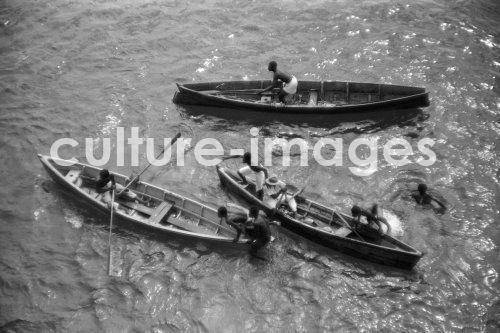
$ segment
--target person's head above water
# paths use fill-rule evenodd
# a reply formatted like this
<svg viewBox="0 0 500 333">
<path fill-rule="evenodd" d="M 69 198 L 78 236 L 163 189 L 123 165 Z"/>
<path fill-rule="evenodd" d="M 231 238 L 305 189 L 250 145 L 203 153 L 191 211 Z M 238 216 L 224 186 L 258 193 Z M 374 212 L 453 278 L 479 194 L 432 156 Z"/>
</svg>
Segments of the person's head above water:
<svg viewBox="0 0 500 333">
<path fill-rule="evenodd" d="M 418 185 L 418 190 L 420 193 L 421 194 L 425 194 L 427 190 L 427 185 L 422 183 Z"/>
<path fill-rule="evenodd" d="M 268 66 L 268 70 L 271 71 L 275 72 L 277 68 L 277 63 L 274 61 L 270 61 L 272 62 L 269 62 Z"/>
</svg>

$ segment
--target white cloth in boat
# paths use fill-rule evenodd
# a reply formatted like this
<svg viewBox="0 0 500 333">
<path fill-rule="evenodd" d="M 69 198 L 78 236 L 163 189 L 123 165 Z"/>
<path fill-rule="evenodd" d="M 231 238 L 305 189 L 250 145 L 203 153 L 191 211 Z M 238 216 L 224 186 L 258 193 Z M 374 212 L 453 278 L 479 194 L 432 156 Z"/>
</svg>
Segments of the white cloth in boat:
<svg viewBox="0 0 500 333">
<path fill-rule="evenodd" d="M 297 92 L 298 82 L 298 81 L 295 76 L 292 76 L 292 78 L 290 82 L 288 83 L 284 83 L 283 86 L 283 91 L 284 91 L 289 94 L 294 94 Z"/>
</svg>

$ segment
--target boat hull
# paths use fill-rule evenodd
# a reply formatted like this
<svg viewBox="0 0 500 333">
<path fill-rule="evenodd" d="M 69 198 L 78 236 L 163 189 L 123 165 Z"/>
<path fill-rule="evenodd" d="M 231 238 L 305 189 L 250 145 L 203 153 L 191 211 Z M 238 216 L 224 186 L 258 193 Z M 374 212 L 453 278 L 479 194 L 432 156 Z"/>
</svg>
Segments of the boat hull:
<svg viewBox="0 0 500 333">
<path fill-rule="evenodd" d="M 119 211 L 114 213 L 117 224 L 127 228 L 136 230 L 138 229 L 148 231 L 158 235 L 166 235 L 175 237 L 201 241 L 238 248 L 248 249 L 247 239 L 242 238 L 237 242 L 232 242 L 236 233 L 232 228 L 226 225 L 217 226 L 218 220 L 217 215 L 217 211 L 213 208 L 193 200 L 144 182 L 138 182 L 130 187 L 134 192 L 139 191 L 159 202 L 167 200 L 180 208 L 179 210 L 186 216 L 187 220 L 199 218 L 203 215 L 203 221 L 208 224 L 208 216 L 213 220 L 213 229 L 223 229 L 223 233 L 218 234 L 209 232 L 201 233 L 176 227 L 170 224 L 168 219 L 161 223 L 153 223 L 146 215 L 141 218 L 131 216 Z M 110 212 L 108 206 L 66 179 L 62 171 L 54 164 L 54 160 L 48 156 L 38 155 L 43 166 L 51 178 L 75 199 L 91 207 L 101 213 L 109 216 Z M 66 168 L 85 168 L 89 174 L 97 176 L 101 169 L 93 167 L 89 165 L 78 163 L 71 164 Z M 125 182 L 126 176 L 111 172 L 117 180 L 117 183 Z M 181 202 L 183 206 L 181 209 Z"/>
<path fill-rule="evenodd" d="M 236 175 L 230 170 L 217 166 L 217 170 L 222 186 L 249 204 L 257 206 L 271 218 L 280 220 L 282 226 L 296 234 L 308 239 L 314 242 L 346 254 L 381 264 L 406 269 L 412 269 L 423 255 L 421 252 L 402 242 L 388 235 L 384 235 L 381 243 L 376 244 L 365 241 L 358 238 L 339 236 L 302 222 L 280 211 L 276 212 L 271 209 L 258 199 L 251 193 L 243 188 L 235 179 Z M 299 204 L 299 208 L 305 204 L 311 202 L 325 211 L 330 211 L 334 215 L 333 209 L 311 201 L 299 196 L 295 198 Z M 355 224 L 349 216 L 342 214 L 343 218 L 351 227 Z"/>
<path fill-rule="evenodd" d="M 273 102 L 267 103 L 261 102 L 261 96 L 257 94 L 257 91 L 269 85 L 271 81 L 227 81 L 225 82 L 214 82 L 177 85 L 178 89 L 173 98 L 174 103 L 250 110 L 266 112 L 310 114 L 331 114 L 372 111 L 383 109 L 401 109 L 425 107 L 429 105 L 429 97 L 424 88 L 378 84 L 329 81 L 299 81 L 299 85 L 295 100 L 285 105 Z"/>
</svg>

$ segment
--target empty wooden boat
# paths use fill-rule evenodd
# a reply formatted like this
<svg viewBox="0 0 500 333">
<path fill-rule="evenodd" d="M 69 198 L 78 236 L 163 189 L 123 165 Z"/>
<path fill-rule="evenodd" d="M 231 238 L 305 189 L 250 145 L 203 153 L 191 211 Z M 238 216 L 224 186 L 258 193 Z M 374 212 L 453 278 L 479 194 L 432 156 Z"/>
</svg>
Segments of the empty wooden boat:
<svg viewBox="0 0 500 333">
<path fill-rule="evenodd" d="M 178 90 L 174 96 L 173 101 L 178 104 L 188 104 L 260 111 L 267 112 L 300 113 L 308 114 L 313 113 L 333 114 L 388 109 L 397 109 L 425 107 L 429 105 L 429 97 L 424 88 L 384 84 L 331 81 L 303 81 L 299 80 L 297 93 L 285 104 L 279 103 L 275 93 L 260 95 L 258 92 L 272 83 L 268 79 L 258 81 L 228 81 L 184 84 L 177 84 Z"/>
</svg>

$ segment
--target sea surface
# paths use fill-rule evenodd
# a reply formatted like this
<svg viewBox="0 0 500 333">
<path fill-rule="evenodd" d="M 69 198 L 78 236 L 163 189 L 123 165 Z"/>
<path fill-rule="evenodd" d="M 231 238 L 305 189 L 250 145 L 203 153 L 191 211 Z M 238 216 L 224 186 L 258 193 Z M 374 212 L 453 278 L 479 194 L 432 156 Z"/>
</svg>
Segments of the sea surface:
<svg viewBox="0 0 500 333">
<path fill-rule="evenodd" d="M 500 132 L 500 5 L 498 1 L 340 1 L 249 1 L 39 0 L 1 0 L 0 13 L 0 332 L 499 332 L 500 326 L 499 136 Z M 321 202 L 346 211 L 356 203 L 367 207 L 376 202 L 400 222 L 400 238 L 426 254 L 412 271 L 394 269 L 347 256 L 273 227 L 274 240 L 264 252 L 267 261 L 252 259 L 244 252 L 219 248 L 191 240 L 158 237 L 138 230 L 113 229 L 112 247 L 122 258 L 117 264 L 120 277 L 110 277 L 107 273 L 109 218 L 76 201 L 50 179 L 37 159 L 37 153 L 48 154 L 53 143 L 60 138 L 73 138 L 79 145 L 60 149 L 61 156 L 85 160 L 85 138 L 99 147 L 105 137 L 112 141 L 112 156 L 106 167 L 126 175 L 145 166 L 145 150 L 140 151 L 140 166 L 132 166 L 130 149 L 125 149 L 125 165 L 118 166 L 116 128 L 123 127 L 127 135 L 136 126 L 142 138 L 154 138 L 158 144 L 179 132 L 196 142 L 204 138 L 219 139 L 225 150 L 250 147 L 250 128 L 259 128 L 259 139 L 302 138 L 312 145 L 322 138 L 341 138 L 344 143 L 343 166 L 298 165 L 299 157 L 293 154 L 290 168 L 276 163 L 271 172 L 300 187 L 308 184 L 304 193 Z M 301 80 L 335 80 L 399 84 L 425 87 L 430 94 L 430 106 L 422 109 L 389 111 L 370 114 L 323 116 L 272 115 L 229 109 L 207 109 L 173 104 L 176 83 L 228 80 L 270 79 L 266 64 L 271 60 Z M 215 169 L 197 163 L 192 147 L 184 153 L 185 166 L 150 167 L 141 179 L 215 206 L 232 201 L 219 184 Z M 350 143 L 359 137 L 377 141 L 378 162 L 370 176 L 354 175 L 347 151 Z M 415 150 L 408 165 L 394 166 L 383 156 L 383 145 L 392 138 L 405 138 Z M 443 215 L 415 205 L 409 194 L 423 181 L 449 208 Z M 416 144 L 423 138 L 433 139 L 436 162 L 424 167 Z"/>
</svg>

